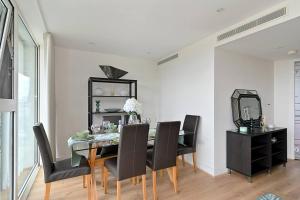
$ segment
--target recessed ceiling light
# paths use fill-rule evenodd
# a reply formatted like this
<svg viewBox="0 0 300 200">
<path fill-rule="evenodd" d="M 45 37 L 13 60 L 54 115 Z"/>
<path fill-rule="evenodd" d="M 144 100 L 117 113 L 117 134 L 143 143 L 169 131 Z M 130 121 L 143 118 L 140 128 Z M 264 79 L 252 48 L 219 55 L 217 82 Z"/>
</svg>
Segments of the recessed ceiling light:
<svg viewBox="0 0 300 200">
<path fill-rule="evenodd" d="M 293 55 L 297 54 L 298 51 L 296 50 L 290 50 L 289 52 L 288 50 L 288 55 Z"/>
<path fill-rule="evenodd" d="M 220 13 L 224 11 L 224 8 L 219 8 L 215 11 L 218 13 Z"/>
</svg>

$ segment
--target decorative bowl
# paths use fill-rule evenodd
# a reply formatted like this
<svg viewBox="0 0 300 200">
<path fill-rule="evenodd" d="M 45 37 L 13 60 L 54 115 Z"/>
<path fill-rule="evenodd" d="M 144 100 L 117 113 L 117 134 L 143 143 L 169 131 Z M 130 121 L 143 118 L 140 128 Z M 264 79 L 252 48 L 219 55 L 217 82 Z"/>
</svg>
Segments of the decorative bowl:
<svg viewBox="0 0 300 200">
<path fill-rule="evenodd" d="M 99 66 L 104 73 L 107 77 L 107 78 L 112 79 L 118 79 L 122 77 L 123 76 L 128 73 L 128 72 L 114 67 L 106 65 L 99 65 Z"/>
</svg>

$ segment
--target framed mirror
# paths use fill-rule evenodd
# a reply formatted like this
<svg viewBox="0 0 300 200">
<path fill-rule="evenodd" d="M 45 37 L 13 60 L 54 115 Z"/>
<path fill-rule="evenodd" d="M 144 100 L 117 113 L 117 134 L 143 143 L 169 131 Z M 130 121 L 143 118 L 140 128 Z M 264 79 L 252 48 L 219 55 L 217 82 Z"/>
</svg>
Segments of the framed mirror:
<svg viewBox="0 0 300 200">
<path fill-rule="evenodd" d="M 256 90 L 236 89 L 232 95 L 231 98 L 232 111 L 233 119 L 234 124 L 238 127 L 242 126 L 251 127 L 260 127 L 262 115 L 261 101 L 259 96 L 258 95 Z"/>
</svg>

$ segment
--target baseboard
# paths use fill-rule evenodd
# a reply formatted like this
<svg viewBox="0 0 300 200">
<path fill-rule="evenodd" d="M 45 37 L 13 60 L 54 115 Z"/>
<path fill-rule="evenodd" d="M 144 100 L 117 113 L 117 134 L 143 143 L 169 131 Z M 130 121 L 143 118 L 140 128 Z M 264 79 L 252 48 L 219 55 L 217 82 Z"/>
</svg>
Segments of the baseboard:
<svg viewBox="0 0 300 200">
<path fill-rule="evenodd" d="M 215 176 L 214 173 L 214 168 L 213 168 L 209 166 L 204 164 L 200 164 L 200 166 L 197 162 L 196 164 L 196 168 L 203 171 L 204 172 L 211 176 Z M 193 166 L 192 158 L 191 155 L 184 155 L 185 163 L 191 165 L 189 166 Z M 181 156 L 179 156 L 180 162 L 181 160 Z"/>
<path fill-rule="evenodd" d="M 214 172 L 214 176 L 217 176 L 222 175 L 226 173 L 227 173 L 227 168 L 222 168 L 224 169 L 215 169 Z"/>
</svg>

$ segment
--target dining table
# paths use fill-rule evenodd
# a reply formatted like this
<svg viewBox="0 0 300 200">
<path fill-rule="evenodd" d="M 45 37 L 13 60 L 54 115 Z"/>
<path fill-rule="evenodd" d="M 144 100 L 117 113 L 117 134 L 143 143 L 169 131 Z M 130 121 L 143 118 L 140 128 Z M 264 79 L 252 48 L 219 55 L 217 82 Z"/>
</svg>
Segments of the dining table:
<svg viewBox="0 0 300 200">
<path fill-rule="evenodd" d="M 68 140 L 68 145 L 71 150 L 71 164 L 73 168 L 79 166 L 82 155 L 88 159 L 91 170 L 91 189 L 92 187 L 91 195 L 93 200 L 99 199 L 97 193 L 96 189 L 95 168 L 95 164 L 97 156 L 97 149 L 114 145 L 118 145 L 119 141 L 120 135 L 116 130 L 108 131 L 104 133 L 93 133 L 84 138 L 76 136 L 76 134 L 72 135 Z M 185 138 L 192 136 L 191 132 L 180 130 L 179 135 L 179 143 L 184 144 Z M 156 128 L 149 128 L 148 143 L 154 143 L 156 131 Z"/>
</svg>

